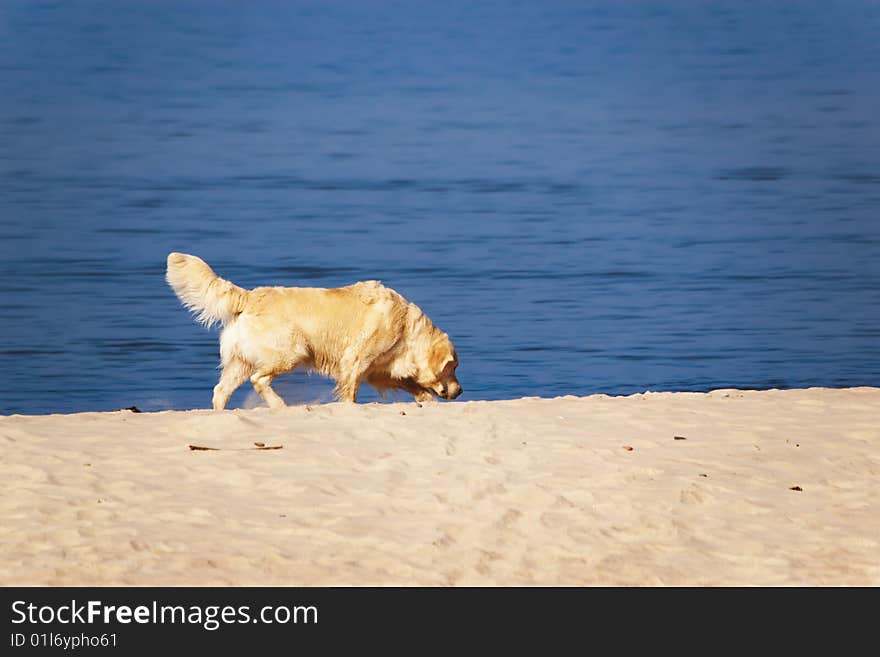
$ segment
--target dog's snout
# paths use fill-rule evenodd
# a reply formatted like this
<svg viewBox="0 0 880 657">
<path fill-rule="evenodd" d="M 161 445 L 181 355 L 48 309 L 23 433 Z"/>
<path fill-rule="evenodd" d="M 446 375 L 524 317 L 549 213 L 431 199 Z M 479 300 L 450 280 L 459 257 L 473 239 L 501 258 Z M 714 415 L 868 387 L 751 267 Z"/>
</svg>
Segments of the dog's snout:
<svg viewBox="0 0 880 657">
<path fill-rule="evenodd" d="M 436 387 L 434 389 L 435 394 L 441 398 L 449 400 L 456 399 L 462 392 L 462 388 L 459 383 L 455 382 L 450 383 L 441 383 Z"/>
</svg>

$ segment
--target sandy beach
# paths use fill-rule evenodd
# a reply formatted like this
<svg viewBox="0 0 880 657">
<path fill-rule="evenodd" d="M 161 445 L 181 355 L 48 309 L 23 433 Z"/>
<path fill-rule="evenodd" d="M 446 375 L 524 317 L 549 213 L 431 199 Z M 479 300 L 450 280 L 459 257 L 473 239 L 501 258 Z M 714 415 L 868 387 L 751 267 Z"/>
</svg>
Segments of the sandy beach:
<svg viewBox="0 0 880 657">
<path fill-rule="evenodd" d="M 207 410 L 0 417 L 0 476 L 5 485 L 0 507 L 0 585 L 880 585 L 880 388 L 820 389 L 785 391 L 718 390 L 708 393 L 647 393 L 623 397 L 596 396 L 423 404 L 337 404 L 215 412 Z M 253 449 L 256 443 L 282 449 Z M 193 451 L 190 445 L 217 449 Z"/>
</svg>

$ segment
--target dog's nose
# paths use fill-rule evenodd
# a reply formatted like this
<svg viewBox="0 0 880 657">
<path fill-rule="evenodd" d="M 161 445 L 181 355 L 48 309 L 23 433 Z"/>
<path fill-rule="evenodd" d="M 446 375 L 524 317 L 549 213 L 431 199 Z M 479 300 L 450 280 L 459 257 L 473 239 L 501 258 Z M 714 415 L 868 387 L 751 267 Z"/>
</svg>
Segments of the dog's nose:
<svg viewBox="0 0 880 657">
<path fill-rule="evenodd" d="M 450 400 L 451 399 L 455 399 L 460 396 L 463 391 L 463 389 L 460 385 L 454 392 L 449 395 Z"/>
</svg>

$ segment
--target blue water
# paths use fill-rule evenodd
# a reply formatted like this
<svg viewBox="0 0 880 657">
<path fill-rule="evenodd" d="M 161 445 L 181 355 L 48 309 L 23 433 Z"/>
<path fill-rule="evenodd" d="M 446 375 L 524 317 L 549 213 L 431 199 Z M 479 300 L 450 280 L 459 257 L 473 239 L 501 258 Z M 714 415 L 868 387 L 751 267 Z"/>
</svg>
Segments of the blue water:
<svg viewBox="0 0 880 657">
<path fill-rule="evenodd" d="M 0 14 L 0 413 L 68 412 L 137 406 L 144 410 L 207 407 L 217 374 L 217 334 L 195 325 L 164 282 L 164 256 L 173 249 L 200 255 L 222 275 L 245 287 L 269 284 L 335 286 L 376 277 L 421 306 L 457 345 L 465 400 L 655 390 L 880 385 L 880 5 L 875 2 L 727 3 L 657 2 L 22 2 L 3 0 Z M 279 382 L 278 391 L 291 402 L 329 399 L 330 380 L 298 373 Z M 231 406 L 252 404 L 252 391 L 242 387 Z"/>
</svg>

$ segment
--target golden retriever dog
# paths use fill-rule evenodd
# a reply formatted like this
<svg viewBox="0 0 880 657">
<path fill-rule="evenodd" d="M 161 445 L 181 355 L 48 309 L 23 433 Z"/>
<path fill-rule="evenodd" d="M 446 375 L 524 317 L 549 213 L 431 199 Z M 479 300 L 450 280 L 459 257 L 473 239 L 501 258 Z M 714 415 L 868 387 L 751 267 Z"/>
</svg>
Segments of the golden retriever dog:
<svg viewBox="0 0 880 657">
<path fill-rule="evenodd" d="M 220 277 L 199 257 L 175 252 L 167 256 L 167 281 L 185 307 L 197 315 L 196 320 L 209 327 L 219 321 L 223 327 L 220 339 L 222 375 L 213 390 L 213 409 L 223 410 L 233 392 L 248 379 L 270 407 L 285 407 L 284 400 L 270 387 L 274 378 L 302 366 L 335 379 L 337 398 L 355 403 L 360 384 L 365 381 L 382 393 L 390 389 L 401 389 L 412 394 L 416 401 L 457 398 L 463 392 L 454 372 L 459 360 L 448 335 L 437 328 L 417 306 L 377 281 L 359 282 L 342 288 L 264 287 L 246 290 Z"/>
</svg>

